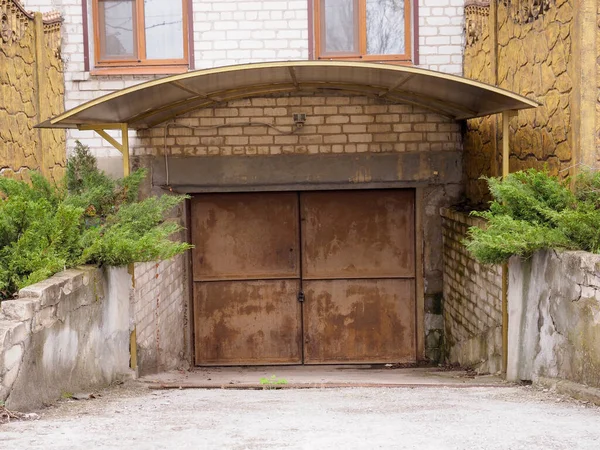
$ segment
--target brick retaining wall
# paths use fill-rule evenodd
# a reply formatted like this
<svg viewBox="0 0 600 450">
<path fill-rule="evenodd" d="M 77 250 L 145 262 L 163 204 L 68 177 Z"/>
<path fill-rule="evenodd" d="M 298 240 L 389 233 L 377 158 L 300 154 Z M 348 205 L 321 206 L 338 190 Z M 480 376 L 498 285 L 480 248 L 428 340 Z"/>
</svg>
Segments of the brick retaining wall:
<svg viewBox="0 0 600 450">
<path fill-rule="evenodd" d="M 481 226 L 484 221 L 444 207 L 441 211 L 443 219 L 443 238 L 444 284 L 443 291 L 444 299 L 443 306 L 445 326 L 445 349 L 447 362 L 470 366 L 482 373 L 495 373 L 500 371 L 502 366 L 502 314 L 501 309 L 502 287 L 502 277 L 501 266 L 485 266 L 477 262 L 469 253 L 461 242 L 467 235 L 467 231 L 470 226 Z"/>
</svg>

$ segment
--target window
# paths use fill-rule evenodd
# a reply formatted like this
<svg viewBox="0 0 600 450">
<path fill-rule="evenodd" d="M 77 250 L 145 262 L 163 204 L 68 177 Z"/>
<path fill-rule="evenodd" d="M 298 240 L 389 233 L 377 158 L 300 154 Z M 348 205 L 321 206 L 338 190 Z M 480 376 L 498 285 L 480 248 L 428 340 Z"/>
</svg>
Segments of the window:
<svg viewBox="0 0 600 450">
<path fill-rule="evenodd" d="M 343 59 L 375 61 L 411 61 L 411 0 L 314 0 L 314 18 L 315 52 L 317 59 Z"/>
<path fill-rule="evenodd" d="M 95 73 L 104 69 L 108 72 L 153 73 L 168 73 L 185 71 L 188 67 L 188 0 L 93 0 Z"/>
</svg>

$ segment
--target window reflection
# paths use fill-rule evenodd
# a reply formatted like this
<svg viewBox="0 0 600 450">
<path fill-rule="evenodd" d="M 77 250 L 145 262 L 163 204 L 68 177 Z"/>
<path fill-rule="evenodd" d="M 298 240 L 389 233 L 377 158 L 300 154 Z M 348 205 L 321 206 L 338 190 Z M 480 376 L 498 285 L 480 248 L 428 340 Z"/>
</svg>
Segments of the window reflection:
<svg viewBox="0 0 600 450">
<path fill-rule="evenodd" d="M 366 0 L 366 23 L 367 45 L 367 54 L 374 55 L 386 55 L 403 54 L 405 51 L 404 26 L 405 22 L 404 11 L 404 0 Z"/>
<path fill-rule="evenodd" d="M 101 52 L 103 58 L 110 59 L 136 58 L 136 43 L 134 31 L 134 0 L 101 0 L 99 3 L 99 11 L 102 29 Z"/>
<path fill-rule="evenodd" d="M 183 42 L 183 22 L 182 1 L 153 0 L 144 0 L 144 10 L 146 41 L 146 55 L 147 59 L 180 59 L 184 57 Z"/>
<path fill-rule="evenodd" d="M 324 53 L 358 53 L 358 31 L 357 8 L 355 2 L 351 0 L 323 0 L 323 8 L 325 16 L 324 24 L 325 26 L 324 35 Z"/>
</svg>

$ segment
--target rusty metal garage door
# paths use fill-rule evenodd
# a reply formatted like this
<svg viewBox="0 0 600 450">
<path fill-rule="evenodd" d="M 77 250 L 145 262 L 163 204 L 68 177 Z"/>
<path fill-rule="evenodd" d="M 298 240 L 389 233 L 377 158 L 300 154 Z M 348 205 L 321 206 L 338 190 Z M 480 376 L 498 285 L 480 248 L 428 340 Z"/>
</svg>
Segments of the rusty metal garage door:
<svg viewBox="0 0 600 450">
<path fill-rule="evenodd" d="M 304 193 L 301 197 L 302 229 L 302 280 L 305 299 L 304 308 L 304 363 L 371 363 L 415 361 L 415 284 L 414 191 L 352 191 Z"/>
<path fill-rule="evenodd" d="M 300 288 L 298 199 L 295 193 L 261 194 L 215 194 L 195 196 L 192 200 L 192 241 L 195 246 L 193 259 L 195 330 L 195 352 L 197 364 L 270 364 L 301 363 L 301 304 L 296 300 Z"/>
<path fill-rule="evenodd" d="M 410 190 L 387 190 L 299 193 L 210 194 L 195 196 L 192 201 L 192 240 L 195 246 L 193 256 L 196 364 L 203 365 L 290 364 L 403 362 L 416 360 L 415 326 L 414 192 Z"/>
</svg>

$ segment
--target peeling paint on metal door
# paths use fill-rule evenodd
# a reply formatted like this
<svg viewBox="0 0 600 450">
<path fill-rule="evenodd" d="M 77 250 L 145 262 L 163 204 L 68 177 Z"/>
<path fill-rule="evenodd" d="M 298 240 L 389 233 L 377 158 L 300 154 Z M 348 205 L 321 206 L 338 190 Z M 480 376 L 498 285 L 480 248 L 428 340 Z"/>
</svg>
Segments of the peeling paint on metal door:
<svg viewBox="0 0 600 450">
<path fill-rule="evenodd" d="M 299 280 L 261 280 L 257 281 L 226 281 L 203 283 L 195 283 L 194 291 L 196 318 L 196 360 L 198 364 L 241 365 L 266 364 L 288 364 L 301 362 L 301 306 L 296 299 L 299 288 Z"/>
<path fill-rule="evenodd" d="M 301 363 L 301 305 L 296 301 L 299 290 L 299 236 L 298 199 L 295 193 L 251 194 L 224 194 L 195 196 L 192 201 L 192 241 L 195 246 L 193 258 L 196 363 L 201 365 L 272 364 L 284 364 Z"/>
<path fill-rule="evenodd" d="M 301 193 L 302 278 L 305 297 L 304 308 L 304 363 L 334 363 L 341 362 L 364 363 L 407 362 L 416 360 L 415 311 L 415 269 L 414 192 L 407 190 L 388 191 L 350 191 Z"/>
<path fill-rule="evenodd" d="M 209 194 L 192 197 L 192 241 L 195 246 L 193 254 L 194 281 L 222 280 L 282 279 L 299 277 L 298 210 L 297 193 L 247 193 L 243 194 Z"/>
<path fill-rule="evenodd" d="M 305 302 L 304 343 L 305 363 L 382 363 L 411 362 L 415 360 L 415 338 L 414 279 L 352 279 L 350 280 L 336 280 L 304 281 Z"/>
</svg>

